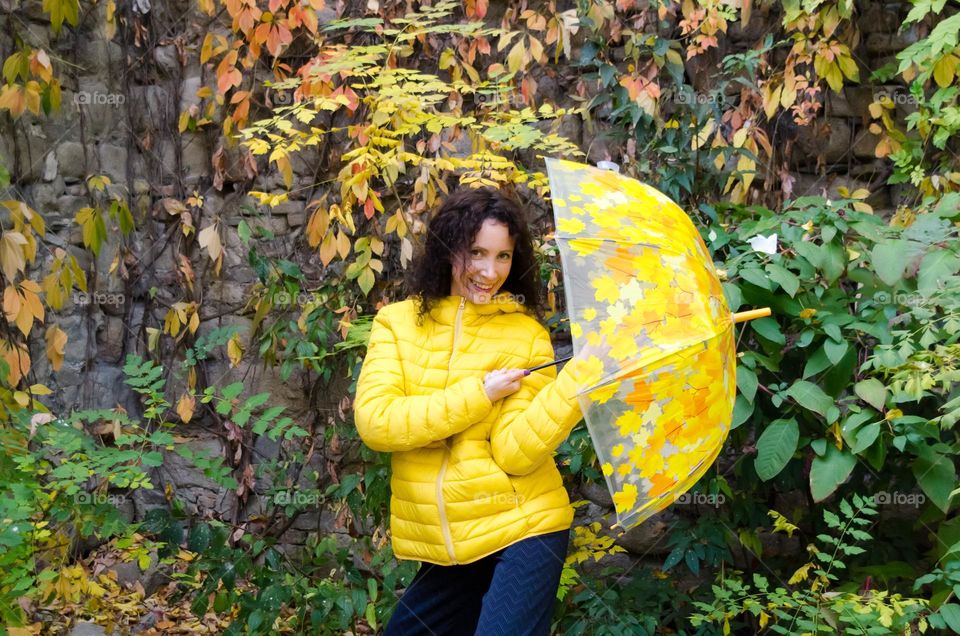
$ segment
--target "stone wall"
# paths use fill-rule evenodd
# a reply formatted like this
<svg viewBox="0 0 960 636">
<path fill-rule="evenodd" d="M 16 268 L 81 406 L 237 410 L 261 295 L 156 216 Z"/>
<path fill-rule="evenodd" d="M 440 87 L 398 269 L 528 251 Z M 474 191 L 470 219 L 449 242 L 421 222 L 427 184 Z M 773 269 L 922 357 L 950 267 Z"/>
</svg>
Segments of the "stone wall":
<svg viewBox="0 0 960 636">
<path fill-rule="evenodd" d="M 306 202 L 316 191 L 310 184 L 331 179 L 338 168 L 330 158 L 307 153 L 294 159 L 294 191 L 289 201 L 273 209 L 259 207 L 246 193 L 251 190 L 282 191 L 280 176 L 211 130 L 179 133 L 179 114 L 198 104 L 197 89 L 213 85 L 214 71 L 197 63 L 199 46 L 206 31 L 223 27 L 196 13 L 193 1 L 158 0 L 120 4 L 118 34 L 107 41 L 104 3 L 90 6 L 80 28 L 53 38 L 39 2 L 23 3 L 14 30 L 29 43 L 49 48 L 62 59 L 62 111 L 47 118 L 1 116 L 0 157 L 13 177 L 10 196 L 22 199 L 43 215 L 48 227 L 45 271 L 55 245 L 75 254 L 90 278 L 89 297 L 75 296 L 55 319 L 70 337 L 63 369 L 54 374 L 45 359 L 42 336 L 32 343 L 33 379 L 56 390 L 49 402 L 55 412 L 120 405 L 133 415 L 143 411 L 121 379 L 124 356 L 143 352 L 148 327 L 159 327 L 170 304 L 182 299 L 178 257 L 182 239 L 160 202 L 167 196 L 183 200 L 196 191 L 205 201 L 194 226 L 204 228 L 216 214 L 222 219 L 225 254 L 221 277 L 202 288 L 201 336 L 217 326 L 236 325 L 249 334 L 252 312 L 243 308 L 256 276 L 247 263 L 236 227 L 243 218 L 263 224 L 277 236 L 260 249 L 298 261 L 312 281 L 327 275 L 302 238 Z M 814 129 L 791 132 L 793 193 L 837 195 L 838 187 L 871 189 L 870 203 L 887 214 L 911 194 L 885 185 L 888 163 L 872 157 L 876 141 L 868 131 L 868 105 L 879 90 L 903 96 L 903 88 L 859 86 L 828 96 L 824 117 Z M 253 392 L 269 391 L 272 403 L 286 405 L 295 421 L 323 425 L 339 406 L 348 386 L 342 383 L 311 403 L 311 382 L 301 373 L 282 381 L 278 372 L 249 360 L 234 370 L 221 358 L 207 365 L 208 382 L 222 385 L 242 379 Z M 139 520 L 150 506 L 164 505 L 163 486 L 169 483 L 193 514 L 243 520 L 257 510 L 256 496 L 243 501 L 218 487 L 172 452 L 153 480 L 158 490 L 136 495 L 130 514 Z M 126 242 L 114 234 L 96 259 L 82 247 L 81 231 L 72 220 L 79 209 L 91 203 L 83 178 L 100 173 L 112 179 L 110 190 L 127 199 L 138 229 Z M 918 38 L 915 26 L 900 35 L 896 32 L 909 5 L 864 1 L 858 21 L 864 38 L 855 51 L 864 79 L 895 51 Z M 619 147 L 594 141 L 606 128 L 600 119 L 586 126 L 578 119 L 567 118 L 561 131 L 587 150 L 589 158 L 621 160 Z M 667 523 L 650 523 L 623 540 L 633 553 L 655 555 L 663 551 Z M 564 104 L 578 78 L 574 68 L 539 76 L 540 97 Z M 223 433 L 200 421 L 182 430 L 191 445 L 227 454 Z M 333 530 L 337 523 L 331 514 L 318 512 L 295 521 L 288 538 L 296 543 L 310 530 Z M 688 75 L 698 89 L 706 89 L 715 55 L 688 61 Z M 771 27 L 757 14 L 747 33 L 732 32 L 726 47 L 745 46 L 758 31 Z M 609 497 L 595 488 L 582 493 L 594 502 L 586 514 L 596 517 L 610 509 Z M 276 456 L 279 445 L 262 438 L 253 451 L 253 462 Z M 195 245 L 187 254 L 198 273 L 210 266 Z M 6 57 L 11 49 L 10 29 L 0 29 L 0 45 Z M 323 454 L 317 454 L 313 468 L 327 475 Z M 910 109 L 907 100 L 896 100 L 901 117 Z M 172 383 L 170 397 L 178 396 L 180 387 Z M 329 9 L 320 21 L 334 17 Z"/>
</svg>

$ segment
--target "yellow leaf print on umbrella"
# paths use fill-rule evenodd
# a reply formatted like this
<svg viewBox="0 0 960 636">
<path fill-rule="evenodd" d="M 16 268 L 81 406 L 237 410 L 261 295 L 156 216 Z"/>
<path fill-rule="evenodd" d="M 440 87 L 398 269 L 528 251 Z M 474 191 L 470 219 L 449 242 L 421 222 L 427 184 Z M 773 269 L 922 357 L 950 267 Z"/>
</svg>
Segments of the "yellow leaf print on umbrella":
<svg viewBox="0 0 960 636">
<path fill-rule="evenodd" d="M 617 511 L 618 525 L 629 529 L 670 504 L 700 478 L 717 456 L 729 430 L 736 390 L 734 322 L 770 314 L 768 309 L 731 314 L 707 248 L 690 219 L 674 202 L 652 187 L 608 171 L 562 160 L 547 160 L 557 230 L 555 235 L 561 255 L 567 304 L 575 352 L 603 341 L 609 348 L 608 354 L 570 362 L 582 385 L 581 406 Z M 575 213 L 568 202 L 577 201 Z"/>
</svg>

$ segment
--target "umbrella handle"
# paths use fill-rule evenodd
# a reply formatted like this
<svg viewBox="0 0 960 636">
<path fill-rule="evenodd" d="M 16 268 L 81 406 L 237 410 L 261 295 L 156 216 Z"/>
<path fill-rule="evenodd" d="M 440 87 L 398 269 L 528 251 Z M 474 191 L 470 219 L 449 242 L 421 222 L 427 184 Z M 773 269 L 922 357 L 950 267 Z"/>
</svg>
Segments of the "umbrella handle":
<svg viewBox="0 0 960 636">
<path fill-rule="evenodd" d="M 733 323 L 739 323 L 772 315 L 769 307 L 764 307 L 766 308 L 757 309 L 734 313 L 733 316 Z"/>
</svg>

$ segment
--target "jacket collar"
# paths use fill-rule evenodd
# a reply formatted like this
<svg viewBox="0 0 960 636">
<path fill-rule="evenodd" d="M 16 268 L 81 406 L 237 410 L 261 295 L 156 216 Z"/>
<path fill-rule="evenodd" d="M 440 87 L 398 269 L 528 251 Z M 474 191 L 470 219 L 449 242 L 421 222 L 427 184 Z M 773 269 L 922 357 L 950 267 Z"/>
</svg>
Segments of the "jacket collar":
<svg viewBox="0 0 960 636">
<path fill-rule="evenodd" d="M 526 307 L 517 301 L 510 292 L 501 292 L 493 296 L 491 303 L 481 304 L 476 304 L 461 296 L 448 296 L 438 301 L 436 305 L 430 310 L 430 315 L 436 322 L 446 325 L 454 325 L 462 300 L 464 303 L 462 318 L 462 324 L 471 324 L 484 321 L 490 317 L 502 313 L 527 312 Z"/>
</svg>

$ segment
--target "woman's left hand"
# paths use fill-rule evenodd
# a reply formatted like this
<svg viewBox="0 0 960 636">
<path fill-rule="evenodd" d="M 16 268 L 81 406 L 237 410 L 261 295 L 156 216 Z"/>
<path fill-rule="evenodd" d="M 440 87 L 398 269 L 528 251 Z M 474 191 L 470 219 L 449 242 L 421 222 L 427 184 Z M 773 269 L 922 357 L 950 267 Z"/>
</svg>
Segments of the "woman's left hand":
<svg viewBox="0 0 960 636">
<path fill-rule="evenodd" d="M 487 373 L 484 377 L 484 388 L 490 401 L 494 402 L 520 390 L 521 381 L 525 374 L 525 369 L 498 369 Z"/>
</svg>

